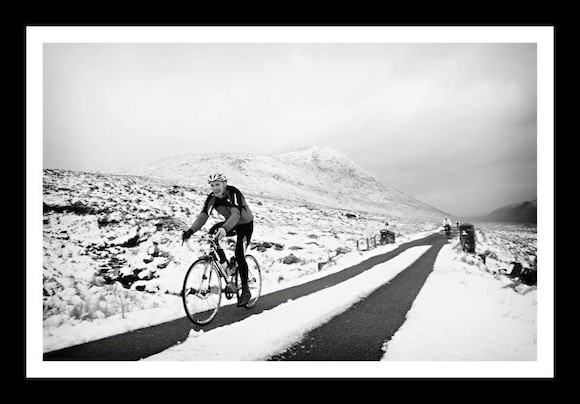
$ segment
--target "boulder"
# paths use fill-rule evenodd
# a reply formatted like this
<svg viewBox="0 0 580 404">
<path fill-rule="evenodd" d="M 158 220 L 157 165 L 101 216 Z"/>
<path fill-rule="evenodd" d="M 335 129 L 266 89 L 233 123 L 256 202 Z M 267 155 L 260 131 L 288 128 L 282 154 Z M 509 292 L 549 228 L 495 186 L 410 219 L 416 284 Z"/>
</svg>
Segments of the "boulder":
<svg viewBox="0 0 580 404">
<path fill-rule="evenodd" d="M 274 249 L 279 251 L 284 249 L 284 245 L 278 243 L 270 242 L 257 242 L 259 243 L 255 243 L 254 242 L 250 249 L 256 249 L 261 252 L 265 251 L 265 250 L 273 247 Z"/>
<path fill-rule="evenodd" d="M 126 241 L 123 243 L 119 245 L 122 247 L 127 247 L 129 248 L 138 246 L 139 244 L 140 237 L 139 234 L 135 234 L 134 236 L 130 238 Z"/>
<path fill-rule="evenodd" d="M 167 267 L 167 265 L 172 261 L 169 259 L 165 259 L 167 260 L 164 260 L 158 264 L 157 263 L 157 268 L 161 268 L 160 269 Z"/>
<path fill-rule="evenodd" d="M 300 261 L 300 259 L 292 254 L 290 254 L 282 259 L 282 262 L 285 264 L 292 264 Z"/>
<path fill-rule="evenodd" d="M 159 256 L 160 250 L 157 243 L 153 241 L 153 245 L 149 246 L 147 250 L 147 252 L 150 256 L 155 257 Z"/>
<path fill-rule="evenodd" d="M 352 251 L 350 248 L 346 247 L 339 247 L 335 250 L 336 254 L 336 255 L 345 254 Z"/>
</svg>

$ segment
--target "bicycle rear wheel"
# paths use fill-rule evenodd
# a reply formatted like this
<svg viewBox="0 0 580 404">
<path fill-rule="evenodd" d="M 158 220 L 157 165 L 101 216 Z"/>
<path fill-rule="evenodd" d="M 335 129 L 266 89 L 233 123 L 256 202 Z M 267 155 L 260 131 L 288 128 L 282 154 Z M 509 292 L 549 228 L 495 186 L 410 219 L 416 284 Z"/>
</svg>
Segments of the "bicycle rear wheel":
<svg viewBox="0 0 580 404">
<path fill-rule="evenodd" d="M 245 307 L 247 308 L 251 308 L 255 306 L 260 297 L 262 288 L 262 278 L 261 271 L 260 267 L 256 258 L 251 255 L 245 255 L 246 260 L 248 267 L 248 285 L 251 295 L 251 297 L 248 303 Z M 241 288 L 241 281 L 240 277 L 239 272 L 236 272 L 236 289 L 238 300 L 239 300 L 242 291 Z"/>
<path fill-rule="evenodd" d="M 185 311 L 190 320 L 197 325 L 201 325 L 209 323 L 216 315 L 220 306 L 221 301 L 222 291 L 220 276 L 215 268 L 211 259 L 207 258 L 200 258 L 192 264 L 185 275 L 182 292 L 182 298 Z"/>
</svg>

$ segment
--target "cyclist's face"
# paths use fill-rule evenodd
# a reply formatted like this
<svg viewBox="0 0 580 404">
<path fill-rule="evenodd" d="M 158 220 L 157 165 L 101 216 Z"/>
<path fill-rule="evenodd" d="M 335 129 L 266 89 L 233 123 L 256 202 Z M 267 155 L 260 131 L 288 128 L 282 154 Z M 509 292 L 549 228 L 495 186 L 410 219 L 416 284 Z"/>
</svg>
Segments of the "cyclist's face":
<svg viewBox="0 0 580 404">
<path fill-rule="evenodd" d="M 213 194 L 218 197 L 222 197 L 224 193 L 226 186 L 226 182 L 222 181 L 212 181 L 210 184 L 212 191 Z"/>
</svg>

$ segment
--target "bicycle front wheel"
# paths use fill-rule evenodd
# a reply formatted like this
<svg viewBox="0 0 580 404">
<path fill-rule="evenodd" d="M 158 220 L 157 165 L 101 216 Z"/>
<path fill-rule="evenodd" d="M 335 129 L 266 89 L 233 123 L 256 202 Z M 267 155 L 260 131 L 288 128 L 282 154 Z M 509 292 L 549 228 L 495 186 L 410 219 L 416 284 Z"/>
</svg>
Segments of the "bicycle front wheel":
<svg viewBox="0 0 580 404">
<path fill-rule="evenodd" d="M 248 285 L 251 295 L 251 297 L 248 303 L 245 307 L 250 308 L 254 307 L 260 297 L 262 288 L 262 278 L 261 271 L 260 267 L 256 258 L 251 255 L 245 255 L 246 260 L 248 267 Z M 236 290 L 237 288 L 238 299 L 240 298 L 241 290 L 241 281 L 240 277 L 239 272 L 236 272 Z"/>
<path fill-rule="evenodd" d="M 213 260 L 206 258 L 200 258 L 191 265 L 185 276 L 182 292 L 182 298 L 185 311 L 190 320 L 197 325 L 201 325 L 209 323 L 216 315 L 220 306 L 222 293 L 221 283 L 219 275 L 213 264 Z"/>
</svg>

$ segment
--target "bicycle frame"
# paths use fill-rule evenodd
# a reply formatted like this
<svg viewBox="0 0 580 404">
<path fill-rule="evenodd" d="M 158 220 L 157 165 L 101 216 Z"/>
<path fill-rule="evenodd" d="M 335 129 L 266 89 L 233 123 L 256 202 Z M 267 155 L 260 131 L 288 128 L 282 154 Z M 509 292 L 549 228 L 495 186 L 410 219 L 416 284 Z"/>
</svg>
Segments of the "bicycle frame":
<svg viewBox="0 0 580 404">
<path fill-rule="evenodd" d="M 228 300 L 236 296 L 240 298 L 242 291 L 241 277 L 237 265 L 232 272 L 221 267 L 218 256 L 219 242 L 209 235 L 202 235 L 197 242 L 208 242 L 210 251 L 202 251 L 200 256 L 190 267 L 186 272 L 181 294 L 185 310 L 188 316 L 195 324 L 202 325 L 206 324 L 214 318 L 220 307 L 222 293 Z M 248 272 L 248 285 L 252 292 L 251 300 L 243 306 L 249 309 L 255 306 L 261 295 L 262 281 L 261 271 L 258 261 L 251 255 L 246 254 L 245 258 L 251 263 L 252 270 Z M 198 286 L 190 286 L 189 281 L 197 276 L 190 277 L 190 273 L 199 263 L 203 263 L 203 270 L 197 274 L 199 281 Z M 187 245 L 189 250 L 199 254 L 199 250 L 194 250 L 188 240 Z M 212 293 L 219 293 L 217 297 L 211 298 Z M 212 292 L 212 280 L 216 290 Z M 203 319 L 204 313 L 210 313 Z M 194 309 L 201 309 L 199 312 Z"/>
<path fill-rule="evenodd" d="M 220 277 L 221 282 L 222 278 L 226 285 L 231 284 L 235 284 L 235 276 L 237 272 L 237 269 L 230 274 L 225 272 L 219 263 L 219 260 L 217 252 L 218 248 L 220 248 L 217 240 L 213 237 L 206 235 L 202 235 L 199 239 L 200 242 L 207 242 L 209 245 L 209 252 L 204 253 L 200 258 L 208 259 L 212 261 L 212 266 L 216 269 Z M 195 253 L 195 250 L 191 248 L 190 244 L 186 243 L 188 248 Z"/>
</svg>

